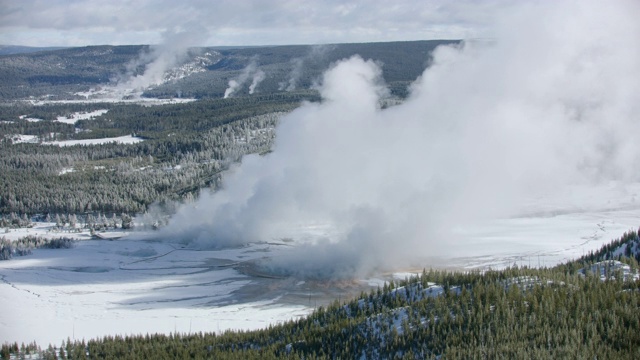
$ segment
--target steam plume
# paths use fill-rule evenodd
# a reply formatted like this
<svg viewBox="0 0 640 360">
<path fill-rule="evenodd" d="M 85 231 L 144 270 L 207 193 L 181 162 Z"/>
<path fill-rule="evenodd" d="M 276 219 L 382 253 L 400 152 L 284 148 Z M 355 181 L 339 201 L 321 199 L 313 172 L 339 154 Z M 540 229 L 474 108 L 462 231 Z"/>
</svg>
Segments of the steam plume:
<svg viewBox="0 0 640 360">
<path fill-rule="evenodd" d="M 149 52 L 142 53 L 131 63 L 127 67 L 128 71 L 122 77 L 118 82 L 118 88 L 124 90 L 142 91 L 151 86 L 162 84 L 166 72 L 184 61 L 190 47 L 197 46 L 208 37 L 208 31 L 203 27 L 192 24 L 185 28 L 175 28 L 167 30 L 163 34 L 163 40 L 160 45 L 152 46 Z M 142 74 L 135 75 L 135 71 L 139 66 L 144 66 L 144 70 Z"/>
<path fill-rule="evenodd" d="M 304 60 L 301 58 L 295 58 L 291 60 L 292 68 L 290 72 L 288 81 L 279 83 L 279 90 L 292 91 L 296 89 L 298 83 L 303 71 L 303 66 Z"/>
<path fill-rule="evenodd" d="M 228 82 L 228 87 L 225 91 L 224 98 L 228 98 L 238 91 L 250 78 L 252 78 L 252 82 L 249 88 L 249 93 L 252 94 L 254 93 L 256 88 L 262 80 L 264 80 L 265 76 L 264 72 L 258 68 L 257 62 L 254 58 L 243 70 L 237 78 L 233 79 Z"/>
<path fill-rule="evenodd" d="M 249 94 L 253 94 L 255 92 L 256 88 L 265 78 L 265 74 L 262 70 L 258 70 L 254 73 L 252 83 L 249 88 Z"/>
<path fill-rule="evenodd" d="M 325 73 L 320 90 L 323 102 L 305 104 L 284 118 L 279 125 L 274 151 L 266 156 L 250 155 L 225 175 L 223 190 L 203 194 L 196 202 L 179 210 L 163 236 L 178 238 L 194 246 L 217 247 L 289 237 L 299 242 L 292 250 L 261 265 L 271 271 L 308 276 L 350 276 L 409 264 L 422 258 L 447 254 L 448 243 L 467 241 L 453 236 L 451 229 L 466 222 L 518 214 L 523 197 L 546 193 L 573 184 L 614 180 L 637 181 L 640 162 L 640 82 L 640 24 L 633 16 L 640 10 L 635 2 L 566 1 L 514 7 L 498 15 L 491 42 L 467 42 L 457 47 L 439 47 L 433 55 L 430 66 L 412 86 L 411 96 L 402 104 L 381 111 L 377 100 L 386 93 L 379 68 L 374 62 L 355 57 L 339 62 Z"/>
<path fill-rule="evenodd" d="M 287 81 L 280 82 L 279 85 L 278 90 L 283 91 L 283 90 L 288 92 L 296 90 L 303 75 L 304 65 L 306 63 L 317 63 L 327 56 L 327 53 L 335 49 L 334 45 L 315 45 L 310 48 L 309 54 L 301 58 L 295 58 L 290 61 L 291 69 Z"/>
</svg>

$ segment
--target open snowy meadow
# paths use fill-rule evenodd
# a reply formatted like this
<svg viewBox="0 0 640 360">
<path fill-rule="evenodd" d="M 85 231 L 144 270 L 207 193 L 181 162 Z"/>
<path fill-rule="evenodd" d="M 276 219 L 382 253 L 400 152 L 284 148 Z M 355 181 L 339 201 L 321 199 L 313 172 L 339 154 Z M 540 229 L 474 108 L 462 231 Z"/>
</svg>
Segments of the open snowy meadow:
<svg viewBox="0 0 640 360">
<path fill-rule="evenodd" d="M 50 343 L 57 345 L 68 338 L 85 339 L 112 334 L 220 332 L 230 329 L 257 329 L 306 315 L 316 307 L 375 287 L 392 278 L 402 278 L 420 270 L 415 264 L 399 264 L 393 272 L 374 272 L 360 278 L 338 280 L 275 276 L 255 270 L 255 262 L 276 256 L 299 245 L 295 236 L 302 238 L 318 229 L 298 229 L 293 238 L 274 239 L 233 247 L 214 249 L 201 249 L 168 240 L 154 240 L 152 234 L 117 232 L 105 233 L 102 239 L 92 239 L 88 233 L 56 233 L 51 223 L 38 223 L 31 229 L 12 229 L 2 235 L 9 240 L 31 235 L 48 237 L 73 236 L 79 240 L 72 249 L 37 249 L 30 255 L 0 262 L 0 303 L 8 310 L 0 313 L 0 340 L 7 341 Z M 449 256 L 425 257 L 422 267 L 470 269 L 501 268 L 508 266 L 551 266 L 598 248 L 628 230 L 636 228 L 640 210 L 636 200 L 640 185 L 611 183 L 605 186 L 576 188 L 562 197 L 532 199 L 522 216 L 458 227 L 453 231 L 460 239 L 447 243 Z"/>
</svg>

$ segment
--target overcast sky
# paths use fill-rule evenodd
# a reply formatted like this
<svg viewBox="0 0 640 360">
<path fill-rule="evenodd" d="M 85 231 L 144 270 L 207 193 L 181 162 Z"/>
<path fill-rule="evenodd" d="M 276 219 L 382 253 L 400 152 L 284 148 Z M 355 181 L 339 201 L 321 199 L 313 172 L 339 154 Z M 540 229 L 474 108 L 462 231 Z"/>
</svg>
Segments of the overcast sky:
<svg viewBox="0 0 640 360">
<path fill-rule="evenodd" d="M 515 0 L 455 0 L 365 0 L 359 1 L 317 0 L 58 0 L 0 0 L 0 44 L 38 46 L 77 46 L 103 44 L 155 44 L 163 42 L 164 37 L 182 33 L 191 34 L 188 38 L 192 45 L 239 45 L 306 44 L 434 39 L 453 39 L 483 37 L 486 26 L 496 14 Z"/>
</svg>

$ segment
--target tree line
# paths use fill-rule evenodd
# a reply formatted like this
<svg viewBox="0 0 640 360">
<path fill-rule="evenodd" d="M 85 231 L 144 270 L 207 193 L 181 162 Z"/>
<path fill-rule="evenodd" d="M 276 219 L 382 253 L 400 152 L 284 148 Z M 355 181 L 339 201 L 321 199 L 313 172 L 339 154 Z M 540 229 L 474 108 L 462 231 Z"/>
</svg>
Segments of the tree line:
<svg viewBox="0 0 640 360">
<path fill-rule="evenodd" d="M 107 336 L 98 339 L 66 341 L 58 348 L 39 349 L 41 355 L 46 359 L 123 358 L 168 358 L 265 359 L 287 358 L 298 359 L 377 358 L 426 359 L 451 358 L 598 358 L 635 359 L 640 357 L 640 322 L 637 317 L 640 306 L 640 280 L 624 281 L 620 278 L 603 281 L 594 274 L 581 275 L 578 270 L 592 263 L 584 258 L 551 268 L 532 269 L 525 267 L 514 267 L 499 271 L 454 272 L 439 270 L 426 270 L 420 275 L 397 283 L 391 282 L 376 290 L 344 303 L 336 301 L 328 306 L 319 308 L 307 317 L 257 331 L 227 331 L 221 334 L 209 333 L 184 333 L 125 336 Z M 443 292 L 437 296 L 414 296 L 428 290 L 434 284 L 440 284 Z M 15 353 L 18 344 L 5 344 L 2 349 L 3 354 Z M 620 259 L 630 262 L 637 273 L 638 267 L 634 259 L 621 255 Z"/>
<path fill-rule="evenodd" d="M 9 141 L 0 141 L 0 214 L 56 214 L 81 213 L 97 211 L 134 214 L 147 211 L 151 204 L 178 201 L 197 196 L 201 188 L 217 186 L 222 171 L 246 154 L 268 152 L 273 141 L 278 119 L 296 106 L 301 98 L 290 93 L 289 97 L 274 97 L 270 100 L 233 99 L 222 101 L 205 102 L 196 106 L 141 107 L 129 105 L 116 106 L 104 115 L 94 120 L 81 121 L 75 125 L 85 131 L 67 135 L 76 138 L 103 134 L 113 131 L 144 136 L 145 140 L 135 144 L 111 144 L 63 147 L 34 144 L 13 144 Z M 59 123 L 49 121 L 23 122 L 14 124 L 1 124 L 0 134 L 30 128 L 33 134 L 45 134 Z M 52 107 L 55 115 L 80 108 Z M 73 125 L 62 124 L 65 128 Z"/>
</svg>

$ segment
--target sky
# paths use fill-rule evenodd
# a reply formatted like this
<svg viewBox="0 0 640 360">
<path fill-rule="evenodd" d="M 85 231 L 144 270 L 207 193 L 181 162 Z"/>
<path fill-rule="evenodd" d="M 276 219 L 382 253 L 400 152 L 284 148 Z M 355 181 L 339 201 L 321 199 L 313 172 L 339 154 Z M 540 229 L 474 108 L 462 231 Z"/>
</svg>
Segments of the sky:
<svg viewBox="0 0 640 360">
<path fill-rule="evenodd" d="M 290 44 L 310 44 L 470 38 L 486 36 L 485 29 L 496 13 L 513 5 L 515 0 L 459 1 L 431 0 L 366 0 L 361 1 L 315 0 L 311 1 L 293 0 L 93 0 L 0 0 L 0 44 L 32 46 L 79 46 L 96 45 L 155 44 L 162 43 L 167 36 L 183 33 L 192 34 L 189 46 L 277 45 Z"/>
</svg>

